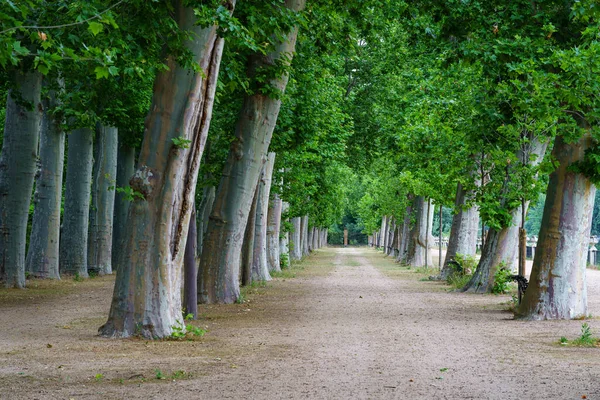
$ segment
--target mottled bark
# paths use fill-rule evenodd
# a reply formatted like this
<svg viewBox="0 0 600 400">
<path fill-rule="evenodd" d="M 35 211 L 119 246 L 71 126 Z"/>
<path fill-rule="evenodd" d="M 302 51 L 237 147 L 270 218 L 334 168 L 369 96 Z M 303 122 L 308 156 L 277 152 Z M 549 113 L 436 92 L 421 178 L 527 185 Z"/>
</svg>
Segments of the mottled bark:
<svg viewBox="0 0 600 400">
<path fill-rule="evenodd" d="M 213 206 L 215 197 L 216 189 L 214 186 L 208 186 L 203 189 L 203 196 L 200 205 L 198 213 L 197 238 L 197 257 L 201 256 L 203 245 L 204 234 L 205 235 L 208 228 L 209 217 Z"/>
<path fill-rule="evenodd" d="M 217 26 L 197 27 L 195 13 L 181 1 L 174 1 L 173 15 L 180 29 L 192 33 L 183 44 L 192 54 L 201 71 L 193 72 L 177 63 L 174 57 L 168 57 L 165 62 L 168 68 L 157 74 L 150 112 L 146 120 L 146 128 L 136 171 L 130 182 L 133 189 L 144 197 L 131 202 L 127 220 L 127 229 L 108 321 L 100 330 L 102 336 L 125 337 L 137 334 L 149 338 L 169 337 L 175 326 L 183 327 L 182 310 L 182 287 L 183 260 L 191 214 L 194 204 L 197 176 L 211 118 L 217 79 L 224 41 L 217 37 Z M 189 146 L 177 146 L 172 139 L 188 140 Z M 226 5 L 231 13 L 235 1 L 229 1 Z"/>
<path fill-rule="evenodd" d="M 596 187 L 584 175 L 568 170 L 572 164 L 583 160 L 585 151 L 593 145 L 592 137 L 588 133 L 575 143 L 566 143 L 562 137 L 556 137 L 552 155 L 559 163 L 558 168 L 550 175 L 541 227 L 528 288 L 516 316 L 525 319 L 574 319 L 588 316 L 587 304 L 586 263 Z"/>
<path fill-rule="evenodd" d="M 479 212 L 476 206 L 465 208 L 470 194 L 465 191 L 462 185 L 458 183 L 455 201 L 455 208 L 447 251 L 442 270 L 439 277 L 444 280 L 451 276 L 454 270 L 450 261 L 455 259 L 457 254 L 474 256 L 476 253 L 479 219 Z"/>
<path fill-rule="evenodd" d="M 393 253 L 394 247 L 394 243 L 396 227 L 395 219 L 391 216 L 388 221 L 388 238 L 387 242 L 386 255 L 392 255 Z"/>
<path fill-rule="evenodd" d="M 184 276 L 183 307 L 184 313 L 193 315 L 193 319 L 197 319 L 197 274 L 196 251 L 197 240 L 196 235 L 197 234 L 195 209 L 193 207 L 189 223 L 188 235 L 186 243 L 184 258 Z"/>
<path fill-rule="evenodd" d="M 429 267 L 431 265 L 426 265 L 426 261 L 431 262 L 431 257 L 426 257 L 426 252 L 430 252 L 427 246 L 428 239 L 426 235 L 430 234 L 428 224 L 430 220 L 428 211 L 427 200 L 422 196 L 415 197 L 411 208 L 414 218 L 414 224 L 410 230 L 407 256 L 406 263 L 413 267 L 421 267 L 425 266 Z"/>
<path fill-rule="evenodd" d="M 275 153 L 271 152 L 267 156 L 260 179 L 258 183 L 258 194 L 256 216 L 256 223 L 254 245 L 254 250 L 252 272 L 252 279 L 259 281 L 267 281 L 271 280 L 267 259 L 267 233 L 269 200 L 273 169 L 275 160 Z"/>
<path fill-rule="evenodd" d="M 281 96 L 269 96 L 257 90 L 253 95 L 245 97 L 235 130 L 235 135 L 217 192 L 204 243 L 203 255 L 200 268 L 203 274 L 202 285 L 199 289 L 199 300 L 203 303 L 233 303 L 239 298 L 239 275 L 242 240 L 248 219 L 248 212 L 261 170 L 261 160 L 266 155 L 281 105 Z M 295 47 L 297 28 L 293 28 L 286 36 L 283 42 L 275 43 L 273 52 L 266 55 L 255 55 L 250 57 L 248 75 L 252 78 L 258 69 L 271 66 L 283 57 L 290 61 Z M 289 74 L 284 73 L 269 82 L 270 86 L 281 93 L 285 91 Z M 305 0 L 286 0 L 284 7 L 297 12 L 304 7 Z"/>
<path fill-rule="evenodd" d="M 9 90 L 6 107 L 6 115 L 2 148 L 0 156 L 0 233 L 0 276 L 6 287 L 24 288 L 25 284 L 25 249 L 29 211 L 36 169 L 37 151 L 42 117 L 41 90 L 42 78 L 41 74 L 32 72 L 24 74 L 15 73 L 15 88 Z"/>
<path fill-rule="evenodd" d="M 270 272 L 275 271 L 281 271 L 280 262 L 280 232 L 282 208 L 282 201 L 278 194 L 275 193 L 271 198 L 269 206 L 267 221 L 268 219 L 267 232 L 267 258 L 268 268 Z"/>
<path fill-rule="evenodd" d="M 398 250 L 398 256 L 396 261 L 402 263 L 406 263 L 408 255 L 408 249 L 410 240 L 410 223 L 411 219 L 412 207 L 411 206 L 407 206 L 402 222 L 399 227 Z M 409 200 L 413 201 L 412 196 Z"/>
<path fill-rule="evenodd" d="M 387 215 L 382 217 L 382 222 L 380 232 L 380 243 L 379 247 L 382 247 L 385 253 L 386 249 L 387 241 L 388 237 L 387 232 L 388 219 Z"/>
<path fill-rule="evenodd" d="M 256 219 L 259 193 L 259 189 L 257 185 L 249 213 L 248 221 L 246 225 L 241 252 L 241 279 L 242 285 L 246 286 L 251 284 L 253 278 L 252 274 L 252 270 L 254 258 L 254 242 L 256 237 L 255 233 L 256 229 Z"/>
<path fill-rule="evenodd" d="M 491 292 L 494 285 L 495 274 L 499 265 L 504 264 L 508 269 L 515 270 L 519 242 L 518 235 L 522 212 L 520 207 L 511 210 L 512 220 L 511 225 L 498 230 L 490 228 L 486 236 L 480 259 L 476 270 L 471 279 L 463 289 L 463 291 L 482 293 Z M 529 165 L 533 167 L 537 166 L 543 159 L 548 143 L 533 139 L 526 150 L 527 154 L 524 159 L 529 160 Z M 511 177 L 509 173 L 504 184 L 507 189 L 510 185 L 510 181 Z M 519 150 L 518 154 L 519 160 L 524 158 Z M 526 214 L 529 202 L 525 202 L 525 213 Z"/>
<path fill-rule="evenodd" d="M 302 226 L 301 221 L 301 217 L 293 217 L 292 220 L 293 230 L 290 235 L 291 250 L 290 248 L 291 259 L 296 260 L 300 260 L 302 257 L 301 231 Z"/>
<path fill-rule="evenodd" d="M 90 201 L 90 191 L 93 163 L 93 142 L 94 132 L 88 128 L 81 128 L 73 131 L 67 135 L 68 148 L 63 219 L 60 237 L 60 272 L 68 274 L 78 274 L 81 278 L 88 277 L 87 262 L 88 229 Z"/>
<path fill-rule="evenodd" d="M 117 262 L 123 241 L 128 211 L 131 200 L 122 192 L 116 191 L 114 203 L 113 224 L 112 247 L 111 258 L 112 268 L 116 270 L 118 266 Z M 117 158 L 117 167 L 116 188 L 122 188 L 129 187 L 129 179 L 133 176 L 135 169 L 135 148 L 128 146 L 119 146 Z"/>
<path fill-rule="evenodd" d="M 308 228 L 307 237 L 308 252 L 310 253 L 311 252 L 314 250 L 314 227 L 310 227 L 312 228 Z"/>
<path fill-rule="evenodd" d="M 310 216 L 306 215 L 302 217 L 302 253 L 303 258 L 304 256 L 309 256 L 309 252 L 308 239 L 309 239 L 308 235 L 309 227 L 308 229 L 309 223 L 309 217 Z"/>
<path fill-rule="evenodd" d="M 291 259 L 289 241 L 290 243 L 290 232 L 286 232 L 279 235 L 279 251 L 280 265 L 282 257 L 287 257 L 288 263 Z M 289 210 L 289 203 L 283 201 L 281 207 L 283 215 Z"/>
<path fill-rule="evenodd" d="M 118 132 L 117 128 L 97 124 L 96 131 L 96 142 L 94 148 L 94 162 L 92 178 L 91 205 L 89 212 L 88 255 L 88 272 L 94 271 L 100 275 L 112 274 L 112 244 L 113 222 L 115 195 L 115 186 L 117 170 L 118 138 Z"/>
<path fill-rule="evenodd" d="M 26 270 L 36 277 L 43 278 L 59 279 L 59 252 L 60 230 L 60 214 L 62 194 L 62 183 L 64 162 L 65 134 L 61 127 L 61 120 L 51 113 L 56 105 L 55 95 L 51 93 L 49 99 L 44 101 L 44 113 L 42 121 L 40 144 L 40 167 L 36 179 L 34 201 L 35 205 L 29 245 L 26 262 Z"/>
</svg>

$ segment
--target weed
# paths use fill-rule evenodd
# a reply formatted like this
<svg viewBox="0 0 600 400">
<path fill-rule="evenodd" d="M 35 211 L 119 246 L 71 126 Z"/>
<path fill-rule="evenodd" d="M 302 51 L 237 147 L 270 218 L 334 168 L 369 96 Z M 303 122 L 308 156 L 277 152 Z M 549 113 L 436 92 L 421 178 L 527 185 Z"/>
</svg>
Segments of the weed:
<svg viewBox="0 0 600 400">
<path fill-rule="evenodd" d="M 194 315 L 191 313 L 189 313 L 184 316 L 184 318 L 187 322 L 188 321 L 194 320 Z"/>
<path fill-rule="evenodd" d="M 94 378 L 96 382 L 98 382 L 102 381 L 104 377 L 103 374 L 99 373 L 97 374 L 96 374 Z"/>
<path fill-rule="evenodd" d="M 156 379 L 161 380 L 167 379 L 166 378 L 160 369 L 155 369 L 155 375 Z"/>
<path fill-rule="evenodd" d="M 241 291 L 238 297 L 235 302 L 237 303 L 235 304 L 243 304 L 245 301 L 245 297 L 243 293 Z"/>
<path fill-rule="evenodd" d="M 289 256 L 289 255 L 284 253 L 280 255 L 280 267 L 282 270 L 286 269 L 290 267 Z"/>
<path fill-rule="evenodd" d="M 80 276 L 81 275 L 77 272 L 76 272 L 73 278 L 74 281 L 79 282 L 83 282 L 84 280 L 84 278 Z"/>
<path fill-rule="evenodd" d="M 186 325 L 182 325 L 178 324 L 173 326 L 171 336 L 167 339 L 176 340 L 180 340 L 194 336 L 201 337 L 205 335 L 206 331 L 203 329 L 190 324 Z"/>
<path fill-rule="evenodd" d="M 570 341 L 564 336 L 559 339 L 559 343 L 562 345 L 570 345 L 584 347 L 593 347 L 597 346 L 600 342 L 600 338 L 592 337 L 591 327 L 587 323 L 583 323 L 581 327 L 581 335 L 577 338 L 571 341 Z"/>
<path fill-rule="evenodd" d="M 492 289 L 492 293 L 499 294 L 504 294 L 508 291 L 511 281 L 509 278 L 513 273 L 506 267 L 505 263 L 501 263 L 498 267 L 495 273 L 494 278 L 494 284 Z"/>
<path fill-rule="evenodd" d="M 562 336 L 559 341 L 559 343 L 563 345 L 567 345 L 568 343 L 568 339 L 566 337 Z"/>
<path fill-rule="evenodd" d="M 291 270 L 288 267 L 288 269 L 277 272 L 278 271 L 271 272 L 271 277 L 274 278 L 282 278 L 286 279 L 295 278 L 296 276 L 296 272 Z"/>
<path fill-rule="evenodd" d="M 88 271 L 89 278 L 91 279 L 95 278 L 99 276 L 99 274 L 97 270 L 92 269 Z"/>
<path fill-rule="evenodd" d="M 186 372 L 182 370 L 176 370 L 178 371 L 174 371 L 171 376 L 172 379 L 181 379 L 185 378 L 186 374 Z"/>
<path fill-rule="evenodd" d="M 25 277 L 26 279 L 30 279 L 32 276 L 32 274 L 30 272 L 26 271 L 25 272 Z"/>
<path fill-rule="evenodd" d="M 472 276 L 473 275 L 452 274 L 448 279 L 447 281 L 450 286 L 454 289 L 462 289 L 470 280 Z"/>
<path fill-rule="evenodd" d="M 173 143 L 174 148 L 183 149 L 189 148 L 192 141 L 182 136 L 178 136 L 180 137 L 172 138 L 171 140 Z"/>
</svg>

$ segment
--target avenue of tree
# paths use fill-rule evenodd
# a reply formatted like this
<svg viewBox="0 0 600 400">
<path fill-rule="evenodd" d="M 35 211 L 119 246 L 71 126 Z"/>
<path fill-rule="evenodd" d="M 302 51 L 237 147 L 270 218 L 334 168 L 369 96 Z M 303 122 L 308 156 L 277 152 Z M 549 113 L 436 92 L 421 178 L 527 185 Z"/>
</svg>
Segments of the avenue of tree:
<svg viewBox="0 0 600 400">
<path fill-rule="evenodd" d="M 595 200 L 595 184 L 599 179 L 600 6 L 594 1 L 512 1 L 280 0 L 258 1 L 214 0 L 75 0 L 71 1 L 9 0 L 0 4 L 0 111 L 2 142 L 0 163 L 0 279 L 6 287 L 25 288 L 28 276 L 55 279 L 117 274 L 110 312 L 99 333 L 104 336 L 162 338 L 183 326 L 184 314 L 196 314 L 197 304 L 232 303 L 240 300 L 240 286 L 271 279 L 271 274 L 327 244 L 329 232 L 339 236 L 341 221 L 369 235 L 369 242 L 408 266 L 431 266 L 432 225 L 439 209 L 450 236 L 445 262 L 438 278 L 447 279 L 455 272 L 450 261 L 461 255 L 474 255 L 478 238 L 483 241 L 479 262 L 464 292 L 491 292 L 497 269 L 509 268 L 524 274 L 525 221 L 532 200 L 540 235 L 529 286 L 515 316 L 524 319 L 573 319 L 587 315 L 585 268 Z"/>
</svg>

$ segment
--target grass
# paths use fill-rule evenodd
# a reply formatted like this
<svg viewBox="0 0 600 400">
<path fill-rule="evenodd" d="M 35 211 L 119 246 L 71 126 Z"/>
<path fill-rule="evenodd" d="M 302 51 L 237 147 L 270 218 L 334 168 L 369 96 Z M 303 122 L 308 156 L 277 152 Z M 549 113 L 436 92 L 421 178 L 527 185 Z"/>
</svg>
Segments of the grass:
<svg viewBox="0 0 600 400">
<path fill-rule="evenodd" d="M 566 346 L 585 347 L 600 347 L 600 338 L 592 336 L 591 328 L 588 323 L 583 323 L 581 327 L 581 335 L 573 340 L 569 340 L 563 335 L 559 340 L 559 344 Z"/>
<path fill-rule="evenodd" d="M 470 280 L 472 276 L 473 275 L 463 275 L 455 273 L 451 275 L 447 282 L 451 287 L 453 289 L 458 290 L 463 288 Z"/>
</svg>

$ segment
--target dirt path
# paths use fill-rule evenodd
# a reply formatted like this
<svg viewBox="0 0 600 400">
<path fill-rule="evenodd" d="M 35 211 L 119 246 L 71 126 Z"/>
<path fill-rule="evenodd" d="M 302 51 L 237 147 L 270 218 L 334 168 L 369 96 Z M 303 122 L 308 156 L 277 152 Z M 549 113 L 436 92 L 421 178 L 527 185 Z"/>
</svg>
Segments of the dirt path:
<svg viewBox="0 0 600 400">
<path fill-rule="evenodd" d="M 0 290 L 0 399 L 77 399 L 84 398 L 121 399 L 222 398 L 267 399 L 312 398 L 325 399 L 582 399 L 600 399 L 600 349 L 561 347 L 556 342 L 563 335 L 573 340 L 580 333 L 581 321 L 512 322 L 510 313 L 503 311 L 508 297 L 449 293 L 442 283 L 420 281 L 423 275 L 399 266 L 372 249 L 358 248 L 319 250 L 295 271 L 264 286 L 245 291 L 246 304 L 201 307 L 202 318 L 196 324 L 209 330 L 201 340 L 181 341 L 105 340 L 94 335 L 107 314 L 113 282 L 108 277 L 87 282 L 35 283 L 40 287 L 23 291 Z M 600 274 L 588 269 L 590 313 L 600 314 Z M 600 333 L 600 322 L 595 317 L 587 321 L 595 333 Z"/>
</svg>

